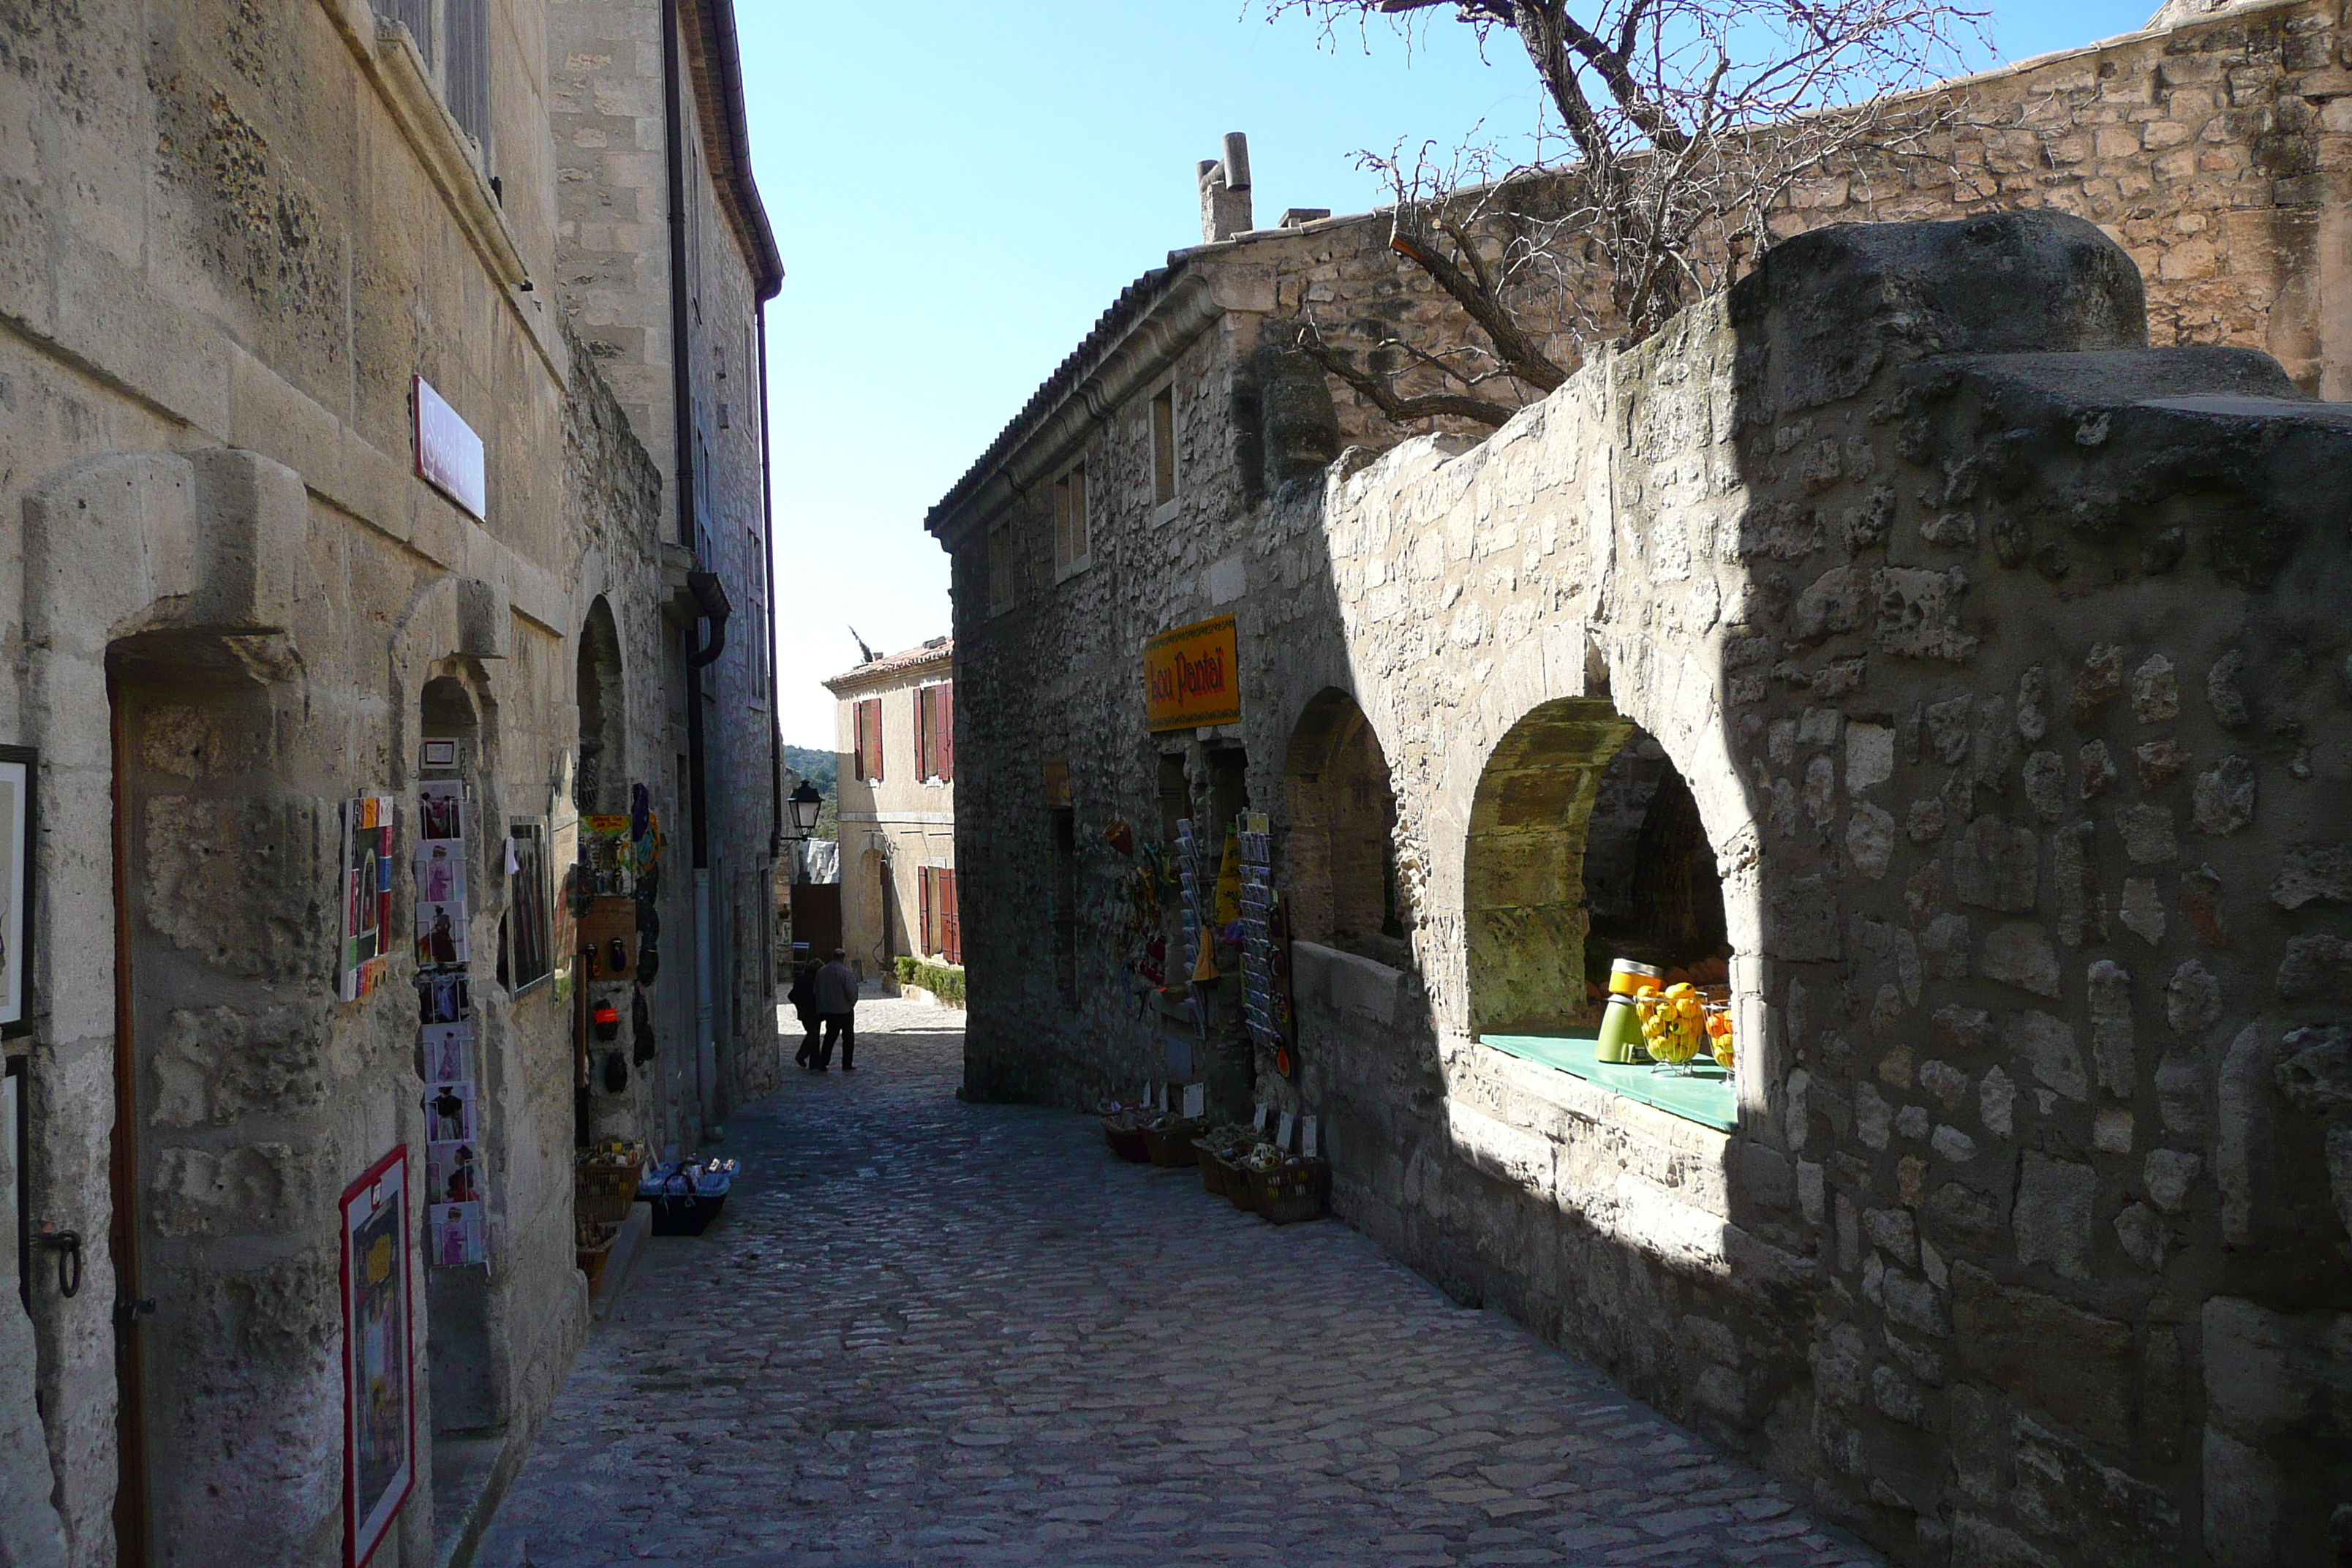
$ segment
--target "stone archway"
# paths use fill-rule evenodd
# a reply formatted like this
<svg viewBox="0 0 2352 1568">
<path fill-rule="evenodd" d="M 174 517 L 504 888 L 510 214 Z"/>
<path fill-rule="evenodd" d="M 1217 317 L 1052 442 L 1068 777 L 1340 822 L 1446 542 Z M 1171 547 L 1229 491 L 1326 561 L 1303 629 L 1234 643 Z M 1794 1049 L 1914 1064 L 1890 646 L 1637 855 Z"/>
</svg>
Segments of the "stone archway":
<svg viewBox="0 0 2352 1568">
<path fill-rule="evenodd" d="M 1396 876 L 1394 844 L 1397 807 L 1388 761 L 1370 721 L 1349 694 L 1328 687 L 1307 703 L 1292 732 L 1283 771 L 1287 873 L 1295 937 L 1402 967 L 1411 956 Z"/>
</svg>

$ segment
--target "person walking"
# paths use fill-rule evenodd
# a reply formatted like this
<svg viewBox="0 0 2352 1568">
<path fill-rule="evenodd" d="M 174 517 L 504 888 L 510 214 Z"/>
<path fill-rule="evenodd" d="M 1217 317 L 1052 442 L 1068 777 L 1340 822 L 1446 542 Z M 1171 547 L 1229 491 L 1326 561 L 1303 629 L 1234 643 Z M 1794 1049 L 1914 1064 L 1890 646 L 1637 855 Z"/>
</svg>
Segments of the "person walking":
<svg viewBox="0 0 2352 1568">
<path fill-rule="evenodd" d="M 845 963 L 845 952 L 835 949 L 829 963 L 817 972 L 814 986 L 816 1009 L 825 1032 L 816 1058 L 816 1070 L 828 1070 L 836 1040 L 840 1044 L 843 1071 L 854 1070 L 855 1027 L 854 1013 L 858 989 L 857 977 Z"/>
<path fill-rule="evenodd" d="M 793 982 L 788 992 L 788 999 L 804 1033 L 804 1038 L 795 1056 L 796 1063 L 810 1070 L 816 1070 L 821 1021 L 815 1001 L 815 977 L 817 971 L 814 964 L 803 963 L 795 965 Z"/>
</svg>

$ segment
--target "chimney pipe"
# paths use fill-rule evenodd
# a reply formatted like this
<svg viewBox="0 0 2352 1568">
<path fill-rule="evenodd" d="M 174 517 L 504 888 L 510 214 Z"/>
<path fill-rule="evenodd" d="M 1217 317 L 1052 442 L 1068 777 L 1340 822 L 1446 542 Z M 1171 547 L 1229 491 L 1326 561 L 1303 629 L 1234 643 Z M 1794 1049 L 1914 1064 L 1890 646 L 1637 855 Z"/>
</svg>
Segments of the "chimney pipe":
<svg viewBox="0 0 2352 1568">
<path fill-rule="evenodd" d="M 1224 158 L 1221 161 L 1202 160 L 1198 165 L 1203 242 L 1208 244 L 1227 239 L 1254 227 L 1246 134 L 1240 132 L 1228 132 L 1223 137 Z"/>
</svg>

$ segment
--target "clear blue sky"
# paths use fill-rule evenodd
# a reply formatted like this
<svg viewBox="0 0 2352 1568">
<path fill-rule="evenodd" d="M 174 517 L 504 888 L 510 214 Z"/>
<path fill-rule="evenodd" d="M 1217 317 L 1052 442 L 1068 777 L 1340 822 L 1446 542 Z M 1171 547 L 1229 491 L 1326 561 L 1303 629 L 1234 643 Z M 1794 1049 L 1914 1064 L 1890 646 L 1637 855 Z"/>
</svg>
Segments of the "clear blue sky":
<svg viewBox="0 0 2352 1568">
<path fill-rule="evenodd" d="M 885 652 L 950 631 L 947 560 L 921 528 L 924 516 L 1128 282 L 1199 237 L 1194 163 L 1217 155 L 1223 132 L 1250 133 L 1257 221 L 1271 224 L 1289 205 L 1361 211 L 1381 199 L 1375 178 L 1354 169 L 1355 151 L 1433 137 L 1449 148 L 1478 123 L 1510 132 L 1533 122 L 1537 93 L 1523 55 L 1502 47 L 1482 64 L 1467 30 L 1438 10 L 1412 47 L 1383 24 L 1330 46 L 1302 18 L 1269 26 L 1245 0 L 994 0 L 880 7 L 803 0 L 745 0 L 738 5 L 754 166 L 789 273 L 770 316 L 782 723 L 793 744 L 833 745 L 832 698 L 816 682 L 857 662 L 847 624 Z M 2158 0 L 1990 0 L 1999 58 L 2013 60 L 2140 27 Z"/>
</svg>

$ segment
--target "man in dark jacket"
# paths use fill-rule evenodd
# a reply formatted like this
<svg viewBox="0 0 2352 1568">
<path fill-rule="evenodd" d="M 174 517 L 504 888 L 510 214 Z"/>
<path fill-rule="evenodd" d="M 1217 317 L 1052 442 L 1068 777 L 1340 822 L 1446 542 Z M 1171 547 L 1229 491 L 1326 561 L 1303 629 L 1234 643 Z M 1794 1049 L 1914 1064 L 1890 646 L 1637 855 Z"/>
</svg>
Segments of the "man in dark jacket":
<svg viewBox="0 0 2352 1568">
<path fill-rule="evenodd" d="M 816 1058 L 816 1070 L 828 1069 L 836 1040 L 840 1044 L 844 1071 L 854 1070 L 855 1029 L 854 1012 L 859 985 L 856 975 L 846 963 L 844 950 L 835 950 L 830 962 L 818 971 L 814 984 L 816 1009 L 825 1032 Z"/>
<path fill-rule="evenodd" d="M 820 1022 L 815 1002 L 815 965 L 803 963 L 795 966 L 788 999 L 804 1033 L 804 1039 L 795 1056 L 796 1063 L 813 1071 L 817 1068 Z"/>
</svg>

